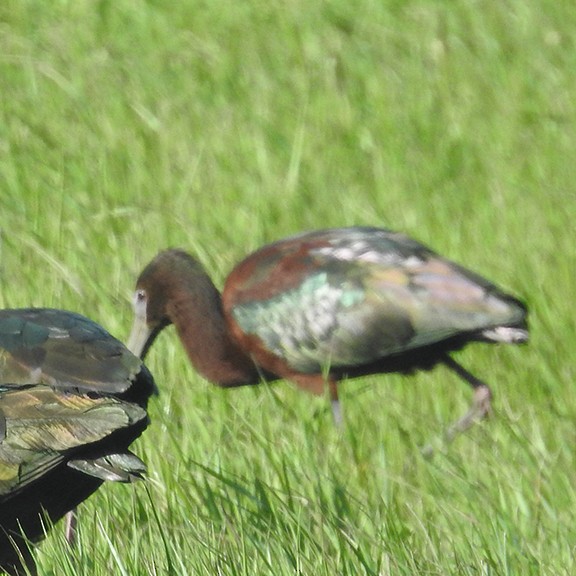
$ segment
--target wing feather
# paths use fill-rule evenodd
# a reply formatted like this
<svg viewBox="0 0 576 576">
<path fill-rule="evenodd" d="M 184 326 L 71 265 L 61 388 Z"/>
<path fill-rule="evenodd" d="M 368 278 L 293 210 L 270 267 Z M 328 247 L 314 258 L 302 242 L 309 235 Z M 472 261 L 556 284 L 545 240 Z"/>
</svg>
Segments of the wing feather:
<svg viewBox="0 0 576 576">
<path fill-rule="evenodd" d="M 525 317 L 525 307 L 483 278 L 439 256 L 421 244 L 401 234 L 378 229 L 356 228 L 342 230 L 336 229 L 303 235 L 271 245 L 249 257 L 234 270 L 229 282 L 235 289 L 224 292 L 224 305 L 232 319 L 244 333 L 259 338 L 266 349 L 286 361 L 293 370 L 308 373 L 319 372 L 328 366 L 337 367 L 365 364 L 460 335 L 471 337 L 498 326 L 521 324 Z"/>
<path fill-rule="evenodd" d="M 74 454 L 75 449 L 82 447 L 83 453 L 89 453 L 89 446 L 102 440 L 118 430 L 136 425 L 147 418 L 146 411 L 138 406 L 112 397 L 102 397 L 94 398 L 87 395 L 74 395 L 52 390 L 45 386 L 33 386 L 21 389 L 4 391 L 0 394 L 0 417 L 3 433 L 0 439 L 0 502 L 14 495 Z"/>
<path fill-rule="evenodd" d="M 141 361 L 120 342 L 99 326 L 85 317 L 75 313 L 49 309 L 0 310 L 0 383 L 8 385 L 33 384 L 43 383 L 64 390 L 94 391 L 104 394 L 122 394 L 130 387 L 136 375 L 141 369 Z"/>
</svg>

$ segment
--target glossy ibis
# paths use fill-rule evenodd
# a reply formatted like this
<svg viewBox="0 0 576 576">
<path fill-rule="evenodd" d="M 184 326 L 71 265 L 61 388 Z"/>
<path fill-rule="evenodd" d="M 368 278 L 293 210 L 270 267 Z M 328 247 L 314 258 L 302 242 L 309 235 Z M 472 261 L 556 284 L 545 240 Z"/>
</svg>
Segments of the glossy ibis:
<svg viewBox="0 0 576 576">
<path fill-rule="evenodd" d="M 134 299 L 135 319 L 128 347 L 142 358 L 160 331 L 173 322 L 193 364 L 206 379 L 222 387 L 256 384 L 263 380 L 287 379 L 318 395 L 327 385 L 337 423 L 340 419 L 337 384 L 343 378 L 386 372 L 410 372 L 443 363 L 474 387 L 474 400 L 470 410 L 449 429 L 448 437 L 469 427 L 474 420 L 485 415 L 490 407 L 491 392 L 488 385 L 474 377 L 448 355 L 471 341 L 518 343 L 527 341 L 526 306 L 480 276 L 440 256 L 423 245 L 400 233 L 374 228 L 352 227 L 308 232 L 272 243 L 251 254 L 231 271 L 221 295 L 198 262 L 185 252 L 173 249 L 161 252 L 145 268 L 138 279 Z"/>
<path fill-rule="evenodd" d="M 88 497 L 106 480 L 127 482 L 140 477 L 145 470 L 143 462 L 126 449 L 146 428 L 148 421 L 145 409 L 148 398 L 154 390 L 153 379 L 140 360 L 96 323 L 76 313 L 50 309 L 0 310 L 0 572 L 18 575 L 27 573 L 36 574 L 36 569 L 27 544 L 42 539 L 47 522 L 54 523 Z"/>
</svg>

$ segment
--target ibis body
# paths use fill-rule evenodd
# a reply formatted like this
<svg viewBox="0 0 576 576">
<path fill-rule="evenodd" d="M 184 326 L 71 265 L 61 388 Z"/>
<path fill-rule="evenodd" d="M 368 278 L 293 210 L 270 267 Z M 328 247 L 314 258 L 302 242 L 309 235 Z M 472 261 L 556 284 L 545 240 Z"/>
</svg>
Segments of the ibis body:
<svg viewBox="0 0 576 576">
<path fill-rule="evenodd" d="M 462 430 L 490 408 L 490 388 L 459 365 L 448 355 L 472 341 L 519 343 L 527 341 L 526 306 L 479 275 L 436 254 L 427 247 L 402 234 L 378 228 L 352 227 L 311 231 L 266 245 L 244 259 L 230 272 L 221 295 L 196 259 L 183 251 L 172 249 L 161 252 L 145 268 L 138 279 L 134 298 L 135 320 L 128 347 L 136 354 L 144 356 L 160 331 L 173 322 L 193 365 L 211 382 L 224 387 L 257 384 L 264 380 L 287 379 L 314 393 L 321 393 L 327 385 L 330 391 L 336 420 L 340 418 L 336 384 L 343 379 L 371 374 L 429 369 L 441 361 L 475 388 L 473 409 L 455 425 Z"/>
<path fill-rule="evenodd" d="M 57 521 L 89 496 L 106 480 L 129 482 L 141 476 L 145 469 L 142 461 L 128 451 L 128 447 L 147 426 L 146 403 L 154 388 L 153 379 L 138 357 L 96 323 L 76 313 L 53 309 L 32 308 L 26 309 L 0 310 L 0 570 L 12 574 L 37 573 L 27 545 L 42 538 L 48 525 Z"/>
</svg>

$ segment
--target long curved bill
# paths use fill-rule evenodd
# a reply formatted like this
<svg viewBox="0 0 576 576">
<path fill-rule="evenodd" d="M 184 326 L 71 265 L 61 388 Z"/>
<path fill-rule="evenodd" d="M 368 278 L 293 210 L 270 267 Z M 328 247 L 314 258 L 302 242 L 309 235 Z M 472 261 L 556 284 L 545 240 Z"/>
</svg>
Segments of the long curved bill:
<svg viewBox="0 0 576 576">
<path fill-rule="evenodd" d="M 135 355 L 143 359 L 155 336 L 154 331 L 147 324 L 145 318 L 137 316 L 136 314 L 132 327 L 127 346 L 130 351 Z"/>
</svg>

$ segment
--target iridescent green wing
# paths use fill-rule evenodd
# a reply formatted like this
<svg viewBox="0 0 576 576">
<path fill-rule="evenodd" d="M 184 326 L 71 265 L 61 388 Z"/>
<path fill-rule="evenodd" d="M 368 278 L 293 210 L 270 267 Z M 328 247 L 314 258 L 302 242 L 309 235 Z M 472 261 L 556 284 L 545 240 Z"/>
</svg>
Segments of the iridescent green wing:
<svg viewBox="0 0 576 576">
<path fill-rule="evenodd" d="M 136 375 L 141 369 L 141 361 L 127 350 L 124 345 L 95 323 L 81 315 L 66 311 L 47 309 L 0 310 L 0 383 L 9 385 L 46 383 L 55 388 L 104 393 L 121 394 L 129 388 Z"/>
<path fill-rule="evenodd" d="M 118 430 L 146 424 L 147 413 L 137 405 L 109 397 L 92 398 L 86 395 L 68 394 L 52 390 L 45 386 L 34 386 L 15 390 L 0 391 L 0 503 L 21 490 L 66 460 L 73 459 L 78 452 L 80 458 L 90 453 L 90 446 L 103 440 Z M 106 457 L 121 458 L 114 451 Z M 95 474 L 91 474 L 104 479 L 115 479 Z M 98 461 L 104 455 L 98 454 Z M 90 470 L 82 470 L 90 474 Z"/>
<path fill-rule="evenodd" d="M 345 363 L 359 356 L 364 363 L 433 344 L 455 337 L 480 337 L 484 331 L 500 326 L 516 325 L 523 322 L 525 310 L 518 302 L 506 296 L 489 283 L 467 275 L 463 269 L 431 254 L 425 258 L 413 258 L 398 266 L 386 268 L 373 264 L 359 264 L 358 277 L 355 288 L 349 288 L 350 281 L 346 280 L 340 285 L 342 290 L 335 313 L 336 323 L 331 339 L 332 354 Z"/>
<path fill-rule="evenodd" d="M 350 366 L 370 363 L 385 357 L 438 342 L 456 335 L 481 331 L 496 326 L 521 322 L 525 314 L 524 307 L 481 277 L 440 257 L 422 245 L 402 235 L 384 230 L 357 228 L 325 231 L 300 236 L 269 246 L 237 266 L 235 290 L 227 302 L 229 313 L 244 333 L 258 338 L 267 350 L 282 358 L 296 371 L 314 373 L 328 366 Z"/>
</svg>

